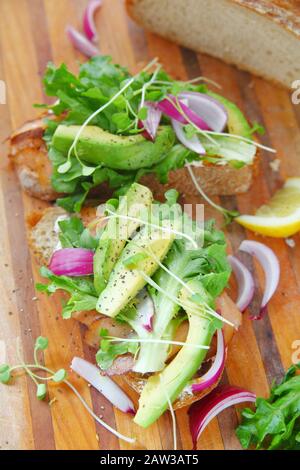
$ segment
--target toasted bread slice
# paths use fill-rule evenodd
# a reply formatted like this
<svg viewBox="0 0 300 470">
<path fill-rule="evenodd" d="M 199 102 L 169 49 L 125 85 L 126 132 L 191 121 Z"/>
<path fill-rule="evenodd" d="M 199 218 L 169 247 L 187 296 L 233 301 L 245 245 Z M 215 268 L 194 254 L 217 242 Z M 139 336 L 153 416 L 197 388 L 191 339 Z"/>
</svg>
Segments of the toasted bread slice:
<svg viewBox="0 0 300 470">
<path fill-rule="evenodd" d="M 193 172 L 199 184 L 205 193 L 211 196 L 228 196 L 243 193 L 248 191 L 252 183 L 255 172 L 256 165 L 254 164 L 245 166 L 239 169 L 228 166 L 206 165 L 205 164 L 201 167 L 193 166 Z M 167 189 L 176 188 L 181 194 L 190 195 L 198 195 L 198 192 L 193 183 L 187 169 L 185 167 L 169 173 L 168 183 L 164 185 L 158 182 L 156 178 L 152 175 L 148 175 L 142 178 L 141 183 L 149 186 L 154 194 L 163 194 Z"/>
<path fill-rule="evenodd" d="M 43 136 L 45 129 L 45 124 L 42 119 L 38 119 L 26 123 L 12 134 L 9 140 L 10 147 L 9 152 L 9 156 L 15 168 L 22 188 L 30 195 L 46 201 L 52 201 L 58 198 L 59 194 L 53 190 L 51 183 L 52 166 L 48 156 L 46 145 Z"/>
</svg>

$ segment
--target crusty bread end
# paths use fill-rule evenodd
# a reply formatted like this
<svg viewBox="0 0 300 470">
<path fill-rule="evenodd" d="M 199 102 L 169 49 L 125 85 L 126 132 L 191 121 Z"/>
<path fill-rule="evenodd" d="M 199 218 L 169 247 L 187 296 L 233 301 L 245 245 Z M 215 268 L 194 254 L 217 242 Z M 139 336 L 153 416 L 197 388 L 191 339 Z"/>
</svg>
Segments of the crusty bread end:
<svg viewBox="0 0 300 470">
<path fill-rule="evenodd" d="M 243 69 L 288 87 L 300 77 L 300 4 L 298 0 L 151 0 L 126 0 L 127 8 L 131 17 L 142 26 L 152 31 L 191 49 L 211 55 Z"/>
</svg>

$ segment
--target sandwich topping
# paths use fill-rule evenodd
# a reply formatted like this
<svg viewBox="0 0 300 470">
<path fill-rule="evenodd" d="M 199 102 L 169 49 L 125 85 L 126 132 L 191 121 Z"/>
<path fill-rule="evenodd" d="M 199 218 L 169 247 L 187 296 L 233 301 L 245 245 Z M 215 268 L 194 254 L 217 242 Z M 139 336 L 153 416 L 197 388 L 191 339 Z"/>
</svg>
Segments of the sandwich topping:
<svg viewBox="0 0 300 470">
<path fill-rule="evenodd" d="M 156 420 L 169 406 L 169 401 L 173 404 L 183 392 L 197 393 L 198 388 L 205 391 L 199 384 L 199 370 L 210 348 L 215 333 L 225 325 L 233 326 L 233 323 L 216 310 L 216 301 L 226 287 L 231 271 L 226 254 L 226 245 L 223 233 L 215 229 L 213 222 L 209 221 L 200 226 L 187 215 L 176 201 L 178 194 L 173 190 L 166 193 L 166 200 L 163 204 L 153 201 L 151 190 L 134 182 L 125 196 L 107 202 L 104 213 L 100 218 L 108 219 L 106 225 L 100 223 L 93 235 L 76 216 L 59 221 L 61 249 L 53 253 L 49 266 L 41 269 L 41 274 L 49 280 L 49 284 L 38 284 L 38 289 L 49 294 L 59 290 L 67 291 L 70 296 L 62 311 L 63 317 L 68 318 L 80 310 L 95 310 L 102 316 L 98 322 L 98 349 L 96 359 L 101 375 L 117 368 L 116 364 L 120 358 L 132 358 L 129 362 L 132 376 L 144 383 L 135 420 L 140 425 L 146 427 Z M 225 351 L 223 335 L 218 334 L 217 339 L 223 357 L 217 360 L 223 364 Z M 218 382 L 220 375 L 218 371 L 209 378 L 207 391 Z M 90 226 L 96 226 L 101 221 L 97 215 Z M 93 269 L 89 266 L 92 259 Z"/>
<path fill-rule="evenodd" d="M 37 105 L 52 113 L 45 119 L 46 127 L 44 135 L 52 165 L 52 187 L 57 193 L 66 195 L 58 198 L 58 204 L 68 211 L 79 211 L 91 190 L 105 182 L 119 194 L 124 194 L 132 183 L 146 174 L 153 172 L 161 183 L 167 182 L 169 171 L 183 167 L 187 162 L 196 165 L 210 164 L 219 165 L 230 165 L 237 168 L 253 163 L 257 147 L 262 147 L 251 136 L 261 128 L 256 125 L 251 128 L 241 110 L 233 103 L 209 89 L 207 85 L 194 80 L 185 82 L 172 79 L 155 59 L 140 72 L 133 76 L 123 67 L 113 64 L 108 56 L 96 56 L 80 66 L 78 77 L 71 73 L 64 64 L 57 68 L 49 63 L 44 78 L 45 94 L 56 98 L 54 105 Z"/>
</svg>

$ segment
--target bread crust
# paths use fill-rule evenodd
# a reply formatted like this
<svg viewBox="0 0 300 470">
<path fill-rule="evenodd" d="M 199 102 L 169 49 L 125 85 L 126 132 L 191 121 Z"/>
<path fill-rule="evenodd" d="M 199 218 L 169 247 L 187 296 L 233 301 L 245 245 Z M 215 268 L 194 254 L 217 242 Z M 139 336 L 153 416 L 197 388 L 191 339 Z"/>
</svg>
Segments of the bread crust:
<svg viewBox="0 0 300 470">
<path fill-rule="evenodd" d="M 300 6 L 298 0 L 225 0 L 230 4 L 242 8 L 260 16 L 277 25 L 293 37 L 300 39 Z M 290 82 L 280 81 L 261 70 L 256 69 L 252 66 L 232 59 L 223 54 L 221 60 L 229 65 L 233 65 L 254 75 L 258 75 L 271 82 L 285 88 L 290 87 Z M 135 10 L 136 5 L 143 0 L 126 0 L 126 6 L 129 16 L 137 23 L 143 27 L 147 27 Z M 179 39 L 173 33 L 163 35 L 168 39 L 180 45 L 193 48 Z M 207 51 L 198 44 L 194 49 L 203 54 L 207 54 Z M 220 59 L 220 56 L 212 53 L 212 55 Z M 159 34 L 158 30 L 153 32 Z"/>
<path fill-rule="evenodd" d="M 45 142 L 43 138 L 45 128 L 45 124 L 41 118 L 28 121 L 11 135 L 9 141 L 9 157 L 17 173 L 22 189 L 32 196 L 47 201 L 52 201 L 56 199 L 60 196 L 52 187 L 51 181 L 52 165 L 49 159 Z"/>
<path fill-rule="evenodd" d="M 298 0 L 227 0 L 228 3 L 235 4 L 248 9 L 253 12 L 265 17 L 275 22 L 291 33 L 300 38 L 300 6 Z M 142 0 L 126 0 L 126 7 L 129 14 L 136 22 L 142 24 L 140 20 L 135 13 L 135 6 Z"/>
<path fill-rule="evenodd" d="M 232 168 L 228 165 L 224 166 L 210 165 L 204 165 L 201 167 L 193 166 L 193 172 L 201 187 L 205 193 L 211 196 L 219 195 L 224 196 L 239 194 L 248 191 L 252 184 L 255 171 L 255 164 L 247 165 L 239 169 Z M 160 184 L 154 175 L 147 175 L 141 179 L 141 183 L 150 187 L 154 194 L 163 194 L 167 189 L 176 188 L 180 194 L 197 196 L 199 194 L 192 181 L 186 167 L 174 171 L 170 171 L 167 184 Z"/>
</svg>

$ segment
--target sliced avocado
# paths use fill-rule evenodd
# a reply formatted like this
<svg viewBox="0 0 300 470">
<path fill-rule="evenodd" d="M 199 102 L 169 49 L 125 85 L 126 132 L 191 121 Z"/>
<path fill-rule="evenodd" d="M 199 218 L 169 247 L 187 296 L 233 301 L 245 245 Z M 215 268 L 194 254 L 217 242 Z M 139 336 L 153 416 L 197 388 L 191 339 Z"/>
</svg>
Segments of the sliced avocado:
<svg viewBox="0 0 300 470">
<path fill-rule="evenodd" d="M 190 300 L 191 293 L 184 288 L 180 291 L 179 299 L 187 304 L 186 311 L 189 322 L 189 329 L 186 343 L 177 354 L 170 364 L 169 363 L 161 373 L 153 375 L 149 378 L 141 394 L 139 401 L 139 407 L 134 419 L 135 423 L 146 428 L 158 419 L 168 407 L 168 401 L 174 402 L 191 379 L 195 375 L 206 355 L 207 350 L 188 346 L 188 344 L 209 346 L 216 329 L 216 325 L 212 317 L 204 313 L 201 316 L 201 307 Z M 200 282 L 193 280 L 188 283 L 189 287 L 196 293 L 202 296 L 204 301 L 208 301 L 208 295 Z M 195 308 L 200 313 L 195 315 Z"/>
<path fill-rule="evenodd" d="M 95 126 L 86 126 L 81 133 L 76 148 L 79 158 L 87 162 L 98 165 L 101 164 L 113 169 L 126 170 L 134 170 L 142 168 L 150 167 L 164 158 L 166 153 L 171 149 L 175 141 L 175 135 L 171 126 L 160 126 L 157 133 L 156 140 L 152 142 L 144 138 L 141 134 L 128 136 L 115 135 Z M 59 125 L 56 130 L 53 136 L 52 143 L 54 148 L 66 155 L 81 127 L 73 125 L 69 126 Z"/>
<path fill-rule="evenodd" d="M 108 222 L 101 236 L 94 258 L 94 284 L 97 292 L 99 295 L 106 286 L 113 267 L 125 245 L 127 240 L 141 224 L 139 221 L 135 221 L 124 218 L 111 218 Z M 116 211 L 117 215 L 139 218 L 142 212 L 150 208 L 153 200 L 152 193 L 149 188 L 134 182 L 127 192 L 125 196 L 120 199 L 120 203 Z"/>
<path fill-rule="evenodd" d="M 162 230 L 158 228 L 150 228 L 146 225 L 126 246 L 123 250 L 119 259 L 113 269 L 106 288 L 100 294 L 97 304 L 96 309 L 103 314 L 111 317 L 115 317 L 137 294 L 146 284 L 146 282 L 140 271 L 151 277 L 159 266 L 155 259 L 151 256 L 147 256 L 146 250 L 154 255 L 160 260 L 164 258 L 174 240 L 174 234 Z M 126 260 L 133 257 L 137 258 L 138 256 L 142 256 L 138 264 L 138 268 L 131 269 L 125 266 Z M 170 222 L 163 221 L 161 226 L 167 229 L 172 228 Z"/>
<path fill-rule="evenodd" d="M 245 116 L 238 106 L 229 100 L 218 94 L 210 91 L 208 91 L 207 94 L 221 103 L 225 108 L 228 114 L 228 129 L 229 133 L 239 135 L 248 139 L 252 139 L 251 128 Z"/>
</svg>

